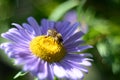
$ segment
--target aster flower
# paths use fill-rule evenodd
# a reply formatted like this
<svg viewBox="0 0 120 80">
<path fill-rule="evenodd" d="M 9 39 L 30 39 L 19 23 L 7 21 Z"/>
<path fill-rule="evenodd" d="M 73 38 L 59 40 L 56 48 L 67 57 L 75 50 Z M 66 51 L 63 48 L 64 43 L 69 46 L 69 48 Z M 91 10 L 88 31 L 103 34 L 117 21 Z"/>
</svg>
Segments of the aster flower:
<svg viewBox="0 0 120 80">
<path fill-rule="evenodd" d="M 72 25 L 77 22 L 78 22 L 78 16 L 76 11 L 72 10 L 70 11 L 69 11 L 65 14 L 64 19 L 66 21 L 72 22 L 71 23 Z M 82 17 L 81 23 L 80 26 L 80 30 L 85 33 L 89 32 L 88 31 L 88 27 L 85 20 L 85 17 Z"/>
<path fill-rule="evenodd" d="M 87 57 L 91 57 L 91 55 L 87 53 L 88 54 L 79 53 L 81 54 L 76 54 L 76 52 L 80 52 L 88 48 L 92 48 L 90 47 L 92 46 L 86 45 L 87 46 L 79 45 L 83 43 L 83 40 L 80 38 L 84 35 L 83 32 L 79 31 L 80 32 L 75 32 L 75 31 L 79 25 L 80 24 L 76 23 L 71 26 L 70 23 L 70 22 L 65 21 L 57 22 L 51 21 L 44 19 L 41 21 L 41 25 L 39 25 L 33 17 L 29 17 L 28 19 L 28 23 L 23 23 L 22 26 L 18 24 L 15 23 L 11 24 L 17 27 L 15 28 L 11 28 L 8 32 L 1 34 L 2 37 L 9 40 L 9 42 L 3 43 L 1 45 L 1 49 L 5 50 L 5 52 L 10 58 L 14 59 L 16 65 L 22 65 L 23 67 L 23 71 L 31 72 L 32 74 L 40 80 L 53 80 L 55 75 L 57 77 L 60 79 L 71 79 L 73 80 L 78 79 L 82 80 L 84 76 L 83 73 L 88 73 L 88 71 L 86 68 L 86 66 L 91 66 L 91 62 L 89 61 L 93 60 Z"/>
<path fill-rule="evenodd" d="M 69 11 L 65 14 L 64 19 L 66 21 L 72 22 L 70 23 L 73 24 L 77 22 L 77 18 L 78 18 L 76 11 L 72 10 L 70 11 Z"/>
</svg>

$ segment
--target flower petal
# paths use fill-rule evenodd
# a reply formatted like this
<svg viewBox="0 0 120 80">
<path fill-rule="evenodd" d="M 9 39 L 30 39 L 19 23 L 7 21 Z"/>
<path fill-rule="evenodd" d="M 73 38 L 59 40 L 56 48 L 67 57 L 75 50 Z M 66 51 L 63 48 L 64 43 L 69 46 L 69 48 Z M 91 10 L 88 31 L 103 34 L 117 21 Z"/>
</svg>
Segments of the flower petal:
<svg viewBox="0 0 120 80">
<path fill-rule="evenodd" d="M 48 73 L 47 66 L 47 62 L 42 61 L 38 68 L 39 68 L 39 70 L 38 75 L 37 75 L 40 80 L 45 79 L 47 77 Z"/>
<path fill-rule="evenodd" d="M 75 41 L 84 35 L 84 33 L 80 31 L 81 32 L 77 32 L 70 36 L 65 39 L 64 39 L 63 43 L 66 43 L 70 41 Z"/>
<path fill-rule="evenodd" d="M 73 42 L 74 41 L 72 41 L 64 44 L 64 45 L 66 48 L 70 48 L 73 47 L 73 48 L 78 46 L 84 42 L 83 40 L 77 40 Z"/>
<path fill-rule="evenodd" d="M 67 76 L 65 77 L 72 79 L 73 80 L 82 79 L 84 75 L 83 74 L 80 70 L 72 66 L 70 65 L 72 64 L 67 63 L 69 62 L 64 61 L 61 63 L 64 68 L 67 68 L 65 69 L 66 71 Z M 77 74 L 79 75 L 76 75 Z"/>
<path fill-rule="evenodd" d="M 59 33 L 61 33 L 64 37 L 63 33 L 67 31 L 66 30 L 70 28 L 70 22 L 64 21 L 60 22 L 56 22 L 55 27 Z"/>
<path fill-rule="evenodd" d="M 47 79 L 50 80 L 54 80 L 54 75 L 53 70 L 52 66 L 53 67 L 52 65 L 48 63 L 48 68 L 47 66 L 48 72 Z"/>
<path fill-rule="evenodd" d="M 53 65 L 53 69 L 54 73 L 57 77 L 62 78 L 66 76 L 66 72 L 64 68 L 59 64 L 58 63 L 54 63 Z"/>
<path fill-rule="evenodd" d="M 19 29 L 23 29 L 22 26 L 16 23 L 12 23 L 12 25 L 13 25 Z"/>
<path fill-rule="evenodd" d="M 23 23 L 22 25 L 24 28 L 25 29 L 29 32 L 29 34 L 35 35 L 35 31 L 34 31 L 32 26 L 26 23 Z"/>
<path fill-rule="evenodd" d="M 67 59 L 64 60 L 71 65 L 73 67 L 80 70 L 80 71 L 84 71 L 86 73 L 88 73 L 87 67 L 86 69 L 85 66 L 78 64 L 81 62 L 75 62 L 73 58 L 73 62 L 71 57 L 71 60 Z"/>
<path fill-rule="evenodd" d="M 70 46 L 70 48 L 68 47 L 67 51 L 70 52 L 80 52 L 86 49 L 91 48 L 93 47 L 89 45 L 85 46 L 77 46 L 79 47 Z"/>
<path fill-rule="evenodd" d="M 87 58 L 84 57 L 91 57 L 91 54 L 67 54 L 66 59 L 65 57 L 65 62 L 66 60 L 71 62 L 74 63 L 85 66 L 91 66 L 91 62 L 89 62 L 94 60 Z"/>
<path fill-rule="evenodd" d="M 42 34 L 46 35 L 47 33 L 48 28 L 49 29 L 53 29 L 54 26 L 54 22 L 53 21 L 49 21 L 45 19 L 42 19 L 41 24 L 42 30 Z"/>
<path fill-rule="evenodd" d="M 36 37 L 37 36 L 41 34 L 40 26 L 39 25 L 36 20 L 32 17 L 30 17 L 27 19 L 29 23 L 33 28 L 35 32 Z"/>
<path fill-rule="evenodd" d="M 73 34 L 79 25 L 79 23 L 75 23 L 74 25 L 69 27 L 68 25 L 69 28 L 66 30 L 67 31 L 63 33 L 63 39 L 66 40 L 69 36 L 73 35 Z"/>
</svg>

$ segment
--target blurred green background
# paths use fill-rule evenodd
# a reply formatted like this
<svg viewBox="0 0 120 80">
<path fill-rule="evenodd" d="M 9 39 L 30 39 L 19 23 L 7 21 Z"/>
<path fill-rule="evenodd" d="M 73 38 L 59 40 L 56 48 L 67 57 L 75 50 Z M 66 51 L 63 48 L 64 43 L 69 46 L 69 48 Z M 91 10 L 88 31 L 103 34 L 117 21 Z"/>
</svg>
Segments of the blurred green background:
<svg viewBox="0 0 120 80">
<path fill-rule="evenodd" d="M 0 34 L 7 31 L 10 28 L 14 26 L 11 26 L 11 23 L 14 22 L 21 24 L 26 21 L 26 19 L 30 16 L 32 16 L 36 18 L 39 23 L 42 18 L 47 18 L 51 20 L 57 21 L 66 19 L 67 14 L 71 15 L 70 17 L 68 16 L 67 18 L 70 18 L 72 23 L 77 22 L 75 21 L 81 22 L 82 27 L 79 28 L 83 30 L 86 32 L 84 39 L 86 43 L 94 46 L 94 48 L 84 51 L 86 52 L 90 52 L 93 56 L 94 62 L 92 62 L 93 66 L 87 69 L 89 69 L 89 73 L 84 75 L 85 76 L 84 80 L 120 80 L 120 0 L 0 0 Z M 12 65 L 12 60 L 9 60 L 2 50 L 0 50 L 0 80 L 13 80 L 13 78 L 21 69 Z M 29 74 L 24 75 L 26 76 L 19 77 L 15 80 L 33 80 L 33 78 L 29 76 L 31 75 Z M 0 37 L 0 43 L 5 42 L 6 40 Z M 73 11 L 73 13 L 69 12 Z"/>
</svg>

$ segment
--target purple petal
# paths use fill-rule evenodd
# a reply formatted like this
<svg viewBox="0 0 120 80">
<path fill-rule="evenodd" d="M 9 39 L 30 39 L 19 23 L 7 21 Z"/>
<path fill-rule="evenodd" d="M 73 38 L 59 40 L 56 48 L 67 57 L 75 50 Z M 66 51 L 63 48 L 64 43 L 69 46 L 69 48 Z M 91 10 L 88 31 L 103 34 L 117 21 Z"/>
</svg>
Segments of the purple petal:
<svg viewBox="0 0 120 80">
<path fill-rule="evenodd" d="M 23 29 L 19 29 L 19 30 L 12 28 L 13 29 L 9 29 L 8 34 L 10 34 L 14 36 L 18 37 L 27 41 L 31 40 L 31 36 Z"/>
<path fill-rule="evenodd" d="M 66 30 L 67 27 L 70 27 L 70 22 L 65 21 L 61 22 L 64 24 L 61 26 L 60 34 L 61 32 L 63 34 Z"/>
<path fill-rule="evenodd" d="M 29 51 L 29 47 L 25 45 L 18 44 L 12 43 L 3 43 L 1 45 L 0 44 L 1 48 L 5 50 L 5 52 L 9 57 L 14 58 L 20 58 L 21 56 L 21 58 L 32 54 L 29 54 L 32 52 Z"/>
<path fill-rule="evenodd" d="M 74 34 L 65 39 L 64 39 L 63 43 L 69 42 L 70 40 L 70 42 L 73 41 L 77 40 L 78 39 L 84 35 L 84 33 L 80 31 L 81 32 L 77 32 Z"/>
<path fill-rule="evenodd" d="M 48 68 L 48 72 L 47 79 L 52 80 L 54 80 L 54 76 L 53 69 L 51 65 L 51 64 L 48 63 L 47 70 Z"/>
<path fill-rule="evenodd" d="M 71 22 L 71 24 L 75 24 L 73 23 L 77 22 L 77 12 L 73 10 L 68 12 L 67 12 L 64 17 L 64 20 Z"/>
<path fill-rule="evenodd" d="M 60 34 L 60 31 L 62 27 L 62 22 L 56 22 L 55 24 L 55 28 Z"/>
<path fill-rule="evenodd" d="M 21 31 L 13 28 L 11 29 L 7 32 L 6 33 L 2 33 L 1 36 L 9 40 L 17 43 L 21 43 L 28 44 L 28 43 L 31 39 L 29 35 L 28 35 L 23 29 L 21 33 L 18 32 Z"/>
<path fill-rule="evenodd" d="M 8 57 L 15 58 L 20 58 L 31 55 L 30 51 L 20 48 L 17 48 L 10 51 L 10 50 L 11 49 L 13 48 L 8 48 L 6 49 L 10 49 L 8 51 L 10 52 L 6 53 L 10 56 Z M 19 50 L 19 51 L 18 52 L 18 50 Z"/>
<path fill-rule="evenodd" d="M 81 63 L 78 64 L 86 66 L 91 66 L 92 65 L 91 62 L 88 61 L 84 59 Z M 92 61 L 92 59 L 87 59 L 90 60 Z"/>
<path fill-rule="evenodd" d="M 49 27 L 49 22 L 45 19 L 44 18 L 41 22 L 42 32 L 42 34 L 46 34 Z"/>
<path fill-rule="evenodd" d="M 76 67 L 70 66 L 72 65 L 67 62 L 63 60 L 62 63 L 61 63 L 64 68 L 67 68 L 65 69 L 67 73 L 67 76 L 65 77 L 72 79 L 72 80 L 77 79 L 82 79 L 84 75 L 83 74 L 80 70 L 75 68 Z M 80 74 L 78 75 L 75 74 Z"/>
<path fill-rule="evenodd" d="M 63 33 L 63 38 L 64 40 L 73 34 L 79 25 L 79 23 L 76 23 L 72 26 L 67 26 L 70 28 L 66 30 L 67 31 Z"/>
<path fill-rule="evenodd" d="M 70 27 L 70 23 L 66 21 L 62 21 L 64 22 L 57 22 L 55 26 L 55 27 L 60 34 L 61 32 L 62 36 L 65 31 L 66 33 L 66 30 Z"/>
<path fill-rule="evenodd" d="M 58 63 L 54 63 L 53 65 L 53 69 L 54 73 L 57 77 L 62 78 L 66 76 L 66 70 Z"/>
<path fill-rule="evenodd" d="M 86 72 L 84 73 L 88 73 L 88 72 L 87 68 L 84 68 L 86 67 L 79 64 L 81 62 L 78 62 L 72 61 L 72 58 L 71 59 L 71 61 L 66 59 L 64 60 L 67 62 L 73 67 L 80 70 Z M 74 60 L 75 59 L 73 59 L 73 60 Z"/>
<path fill-rule="evenodd" d="M 55 22 L 53 21 L 49 21 L 49 28 L 53 29 L 55 25 Z"/>
<path fill-rule="evenodd" d="M 91 57 L 91 55 L 89 54 L 67 54 L 66 59 L 65 57 L 65 62 L 67 59 L 67 61 L 77 64 L 87 66 L 91 66 L 91 62 L 88 61 L 93 61 L 93 60 L 89 58 L 85 58 L 86 56 Z"/>
<path fill-rule="evenodd" d="M 47 77 L 48 73 L 47 66 L 47 62 L 42 61 L 39 66 L 39 68 L 38 66 L 39 70 L 38 75 L 37 75 L 40 80 L 45 79 Z"/>
<path fill-rule="evenodd" d="M 38 75 L 40 62 L 42 60 L 38 59 L 33 63 L 35 64 L 31 64 L 31 67 L 29 69 L 34 76 L 37 76 Z M 27 68 L 27 65 L 26 66 Z M 33 65 L 34 65 L 34 66 L 33 67 Z M 25 69 L 25 68 L 24 67 L 24 69 Z"/>
<path fill-rule="evenodd" d="M 19 42 L 28 43 L 22 39 L 22 40 L 19 38 L 8 33 L 8 32 L 6 33 L 2 33 L 1 35 L 2 37 L 14 42 L 18 43 Z"/>
<path fill-rule="evenodd" d="M 89 45 L 87 46 L 77 46 L 79 47 L 70 46 L 70 48 L 67 48 L 67 51 L 70 52 L 80 52 L 89 48 L 91 48 L 93 47 Z"/>
<path fill-rule="evenodd" d="M 69 53 L 66 55 L 70 57 L 73 58 L 71 57 L 76 58 L 74 57 L 79 58 L 82 57 L 80 58 L 89 57 L 94 57 L 92 55 L 88 53 L 80 54 L 73 54 Z"/>
<path fill-rule="evenodd" d="M 32 27 L 33 26 L 31 26 L 28 24 L 27 23 L 23 23 L 22 25 L 29 33 L 30 34 L 35 35 L 35 33 Z"/>
<path fill-rule="evenodd" d="M 15 60 L 14 60 L 16 65 L 21 65 L 22 64 L 23 65 L 27 62 L 32 61 L 30 60 L 34 59 L 34 56 L 30 55 L 26 56 L 20 57 L 19 58 L 15 58 Z"/>
<path fill-rule="evenodd" d="M 22 29 L 18 31 L 20 32 L 19 33 L 23 36 L 30 41 L 31 41 L 31 39 L 35 36 L 33 34 L 29 34 L 28 32 Z"/>
<path fill-rule="evenodd" d="M 53 29 L 55 22 L 46 20 L 47 19 L 43 19 L 41 22 L 42 32 L 44 35 L 47 34 L 47 30 L 49 29 Z"/>
<path fill-rule="evenodd" d="M 80 40 L 76 40 L 74 43 L 73 41 L 66 43 L 64 43 L 64 46 L 67 48 L 73 47 L 73 48 L 78 46 L 84 42 L 85 41 Z"/>
<path fill-rule="evenodd" d="M 12 25 L 13 25 L 19 29 L 23 29 L 22 26 L 16 23 L 12 23 Z"/>
<path fill-rule="evenodd" d="M 41 33 L 40 27 L 36 20 L 32 17 L 29 17 L 28 20 L 29 23 L 33 28 L 35 32 L 36 36 L 40 35 Z"/>
<path fill-rule="evenodd" d="M 29 58 L 23 62 L 25 63 L 23 70 L 26 71 L 31 71 L 35 69 L 35 68 L 38 64 L 40 62 L 39 59 L 35 58 Z M 34 66 L 33 67 L 33 65 L 34 65 Z"/>
</svg>

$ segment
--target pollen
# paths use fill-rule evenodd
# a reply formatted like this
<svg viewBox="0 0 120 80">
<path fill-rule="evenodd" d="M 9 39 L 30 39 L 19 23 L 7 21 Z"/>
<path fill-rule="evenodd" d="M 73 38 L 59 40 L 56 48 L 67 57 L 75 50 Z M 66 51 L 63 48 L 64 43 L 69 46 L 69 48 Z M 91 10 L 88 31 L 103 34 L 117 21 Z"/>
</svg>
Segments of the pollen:
<svg viewBox="0 0 120 80">
<path fill-rule="evenodd" d="M 50 36 L 42 35 L 43 36 L 38 36 L 32 39 L 29 46 L 30 47 L 30 51 L 33 52 L 31 53 L 45 61 L 50 62 L 50 63 L 53 62 L 57 62 L 61 61 L 64 57 L 66 53 L 66 51 L 62 43 L 60 43 L 54 39 L 54 38 Z"/>
</svg>

